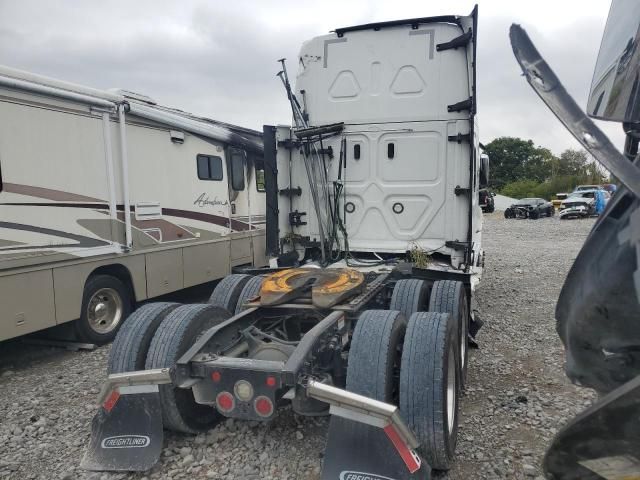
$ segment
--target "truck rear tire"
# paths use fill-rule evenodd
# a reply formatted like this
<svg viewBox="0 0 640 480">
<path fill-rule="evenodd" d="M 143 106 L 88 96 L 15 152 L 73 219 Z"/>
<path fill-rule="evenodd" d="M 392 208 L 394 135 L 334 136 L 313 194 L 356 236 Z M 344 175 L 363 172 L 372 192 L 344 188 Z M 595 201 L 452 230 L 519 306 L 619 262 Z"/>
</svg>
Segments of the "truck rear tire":
<svg viewBox="0 0 640 480">
<path fill-rule="evenodd" d="M 239 296 L 235 307 L 234 314 L 236 315 L 245 309 L 243 306 L 248 300 L 254 298 L 258 296 L 264 280 L 264 277 L 260 276 L 252 276 L 244 286 Z"/>
<path fill-rule="evenodd" d="M 397 281 L 394 287 L 390 303 L 389 310 L 396 310 L 402 312 L 407 319 L 415 312 L 427 310 L 428 300 L 428 286 L 425 281 L 418 279 L 402 279 Z"/>
<path fill-rule="evenodd" d="M 457 438 L 458 418 L 458 402 L 457 371 L 458 357 L 456 348 L 455 325 L 448 313 L 418 312 L 409 319 L 402 354 L 399 391 L 399 403 L 401 414 L 421 444 L 420 450 L 428 464 L 436 470 L 448 470 L 453 460 Z"/>
<path fill-rule="evenodd" d="M 243 274 L 232 274 L 225 277 L 217 284 L 210 297 L 208 303 L 215 306 L 222 308 L 233 314 L 235 311 L 238 299 L 245 285 L 252 277 L 251 275 Z"/>
<path fill-rule="evenodd" d="M 434 312 L 449 313 L 456 327 L 456 336 L 459 353 L 459 369 L 460 375 L 457 383 L 462 391 L 466 384 L 468 357 L 469 310 L 466 292 L 463 282 L 448 280 L 440 280 L 434 282 L 429 303 L 429 311 Z"/>
<path fill-rule="evenodd" d="M 158 328 L 152 340 L 146 360 L 145 369 L 168 368 L 174 367 L 177 361 L 196 341 L 198 337 L 208 329 L 220 323 L 229 318 L 229 312 L 217 306 L 206 304 L 182 305 L 175 309 L 166 316 Z M 196 403 L 191 389 L 183 389 L 168 385 L 160 385 L 159 389 L 164 427 L 170 430 L 186 433 L 195 433 L 207 430 L 215 425 L 222 417 L 213 407 Z"/>
<path fill-rule="evenodd" d="M 358 319 L 353 334 L 349 354 L 346 381 L 346 390 L 382 401 L 397 403 L 397 394 L 398 386 L 394 379 L 394 371 L 398 371 L 400 364 L 400 346 L 404 338 L 406 326 L 406 319 L 400 311 L 377 310 L 369 310 L 363 312 Z"/>
<path fill-rule="evenodd" d="M 152 339 L 159 325 L 169 313 L 179 306 L 179 303 L 159 302 L 145 304 L 132 313 L 125 321 L 118 332 L 111 348 L 108 363 L 108 374 L 144 370 L 147 355 Z"/>
<path fill-rule="evenodd" d="M 128 287 L 119 279 L 111 275 L 98 274 L 89 277 L 85 284 L 80 317 L 75 323 L 76 334 L 81 341 L 101 345 L 109 342 L 114 339 L 121 325 L 131 312 L 132 308 L 132 295 Z"/>
</svg>

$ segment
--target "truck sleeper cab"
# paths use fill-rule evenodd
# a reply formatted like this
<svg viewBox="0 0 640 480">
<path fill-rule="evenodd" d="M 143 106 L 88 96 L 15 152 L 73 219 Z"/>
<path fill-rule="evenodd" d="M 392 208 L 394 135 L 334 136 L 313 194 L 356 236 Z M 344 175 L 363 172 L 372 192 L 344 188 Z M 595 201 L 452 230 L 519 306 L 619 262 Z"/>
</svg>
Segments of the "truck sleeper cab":
<svg viewBox="0 0 640 480">
<path fill-rule="evenodd" d="M 471 15 L 425 18 L 349 27 L 304 43 L 300 57 L 302 67 L 293 93 L 284 70 L 281 75 L 293 108 L 297 127 L 264 127 L 268 269 L 254 269 L 225 277 L 215 288 L 207 305 L 152 304 L 126 321 L 111 351 L 109 376 L 101 394 L 83 467 L 92 470 L 146 470 L 156 462 L 162 449 L 162 428 L 192 433 L 212 428 L 222 417 L 269 421 L 287 401 L 299 415 L 332 414 L 321 478 L 334 479 L 362 471 L 375 478 L 402 479 L 428 478 L 432 469 L 448 470 L 453 462 L 457 437 L 458 399 L 465 384 L 469 342 L 481 324 L 471 313 L 472 294 L 482 272 L 481 219 L 478 197 L 483 162 L 479 159 L 475 114 L 475 53 L 477 9 Z M 148 438 L 146 446 L 132 451 L 104 448 L 109 438 Z M 441 94 L 426 88 L 439 77 L 439 65 L 451 81 L 437 84 Z M 371 68 L 378 83 L 368 81 Z"/>
</svg>

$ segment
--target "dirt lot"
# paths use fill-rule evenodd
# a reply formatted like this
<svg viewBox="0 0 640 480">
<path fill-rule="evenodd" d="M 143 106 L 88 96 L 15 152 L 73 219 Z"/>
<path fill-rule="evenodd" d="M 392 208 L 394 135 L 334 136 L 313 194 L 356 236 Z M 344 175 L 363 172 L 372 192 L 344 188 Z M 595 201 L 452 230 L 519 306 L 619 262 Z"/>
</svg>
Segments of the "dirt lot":
<svg viewBox="0 0 640 480">
<path fill-rule="evenodd" d="M 499 212 L 485 216 L 484 244 L 487 255 L 486 271 L 477 296 L 480 311 L 486 323 L 478 338 L 480 349 L 472 351 L 469 373 L 469 387 L 463 400 L 457 463 L 448 475 L 437 475 L 438 479 L 501 478 L 509 479 L 535 478 L 541 475 L 540 462 L 546 445 L 561 425 L 591 402 L 592 393 L 569 384 L 562 371 L 563 356 L 561 344 L 555 333 L 554 306 L 566 273 L 593 224 L 592 220 L 559 221 L 557 217 L 535 221 L 504 220 Z M 104 375 L 109 346 L 90 352 L 72 352 L 28 346 L 14 340 L 0 345 L 0 478 L 95 479 L 137 478 L 318 479 L 328 420 L 296 417 L 286 409 L 270 425 L 228 421 L 207 434 L 194 437 L 168 435 L 161 462 L 147 474 L 93 474 L 80 471 L 78 465 L 88 438 L 95 398 Z"/>
</svg>

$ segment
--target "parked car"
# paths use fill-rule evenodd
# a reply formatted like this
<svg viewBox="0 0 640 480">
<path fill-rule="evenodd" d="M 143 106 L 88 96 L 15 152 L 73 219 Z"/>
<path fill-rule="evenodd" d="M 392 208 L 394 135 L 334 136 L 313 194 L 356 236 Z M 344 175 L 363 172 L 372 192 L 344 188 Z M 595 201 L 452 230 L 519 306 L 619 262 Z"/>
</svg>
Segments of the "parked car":
<svg viewBox="0 0 640 480">
<path fill-rule="evenodd" d="M 484 213 L 491 213 L 495 211 L 495 204 L 494 199 L 495 193 L 491 192 L 486 189 L 480 189 L 479 192 L 479 203 L 481 208 Z"/>
<path fill-rule="evenodd" d="M 600 188 L 585 190 L 577 190 L 572 193 L 561 203 L 559 213 L 561 219 L 574 218 L 582 218 L 601 213 L 609 199 L 610 195 L 607 191 Z M 596 197 L 600 197 L 602 205 L 598 205 Z"/>
<path fill-rule="evenodd" d="M 504 214 L 505 218 L 524 218 L 537 219 L 543 216 L 553 216 L 555 212 L 555 209 L 552 203 L 540 198 L 523 198 L 506 209 Z"/>
</svg>

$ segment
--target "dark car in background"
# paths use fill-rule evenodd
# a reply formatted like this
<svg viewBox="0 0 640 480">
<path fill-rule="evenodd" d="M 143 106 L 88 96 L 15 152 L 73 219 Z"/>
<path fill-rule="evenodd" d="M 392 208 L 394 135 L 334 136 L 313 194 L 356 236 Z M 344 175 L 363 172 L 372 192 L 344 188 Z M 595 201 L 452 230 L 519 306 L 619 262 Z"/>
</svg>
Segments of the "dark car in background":
<svg viewBox="0 0 640 480">
<path fill-rule="evenodd" d="M 479 203 L 481 208 L 484 213 L 491 213 L 495 211 L 495 207 L 494 198 L 495 194 L 486 189 L 479 189 Z"/>
<path fill-rule="evenodd" d="M 553 216 L 555 212 L 555 209 L 552 203 L 542 198 L 522 198 L 505 210 L 504 214 L 505 218 L 522 218 L 537 219 L 543 216 Z"/>
</svg>

